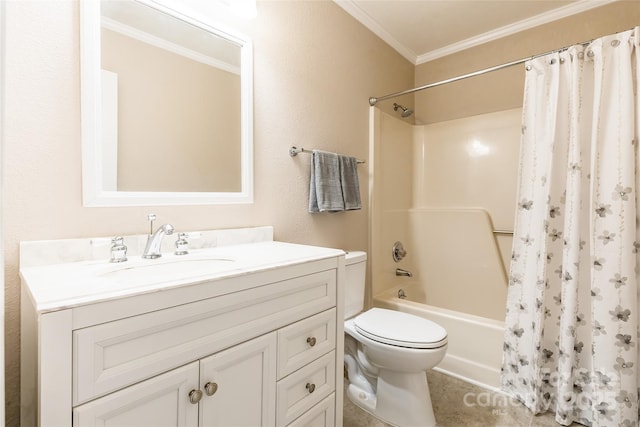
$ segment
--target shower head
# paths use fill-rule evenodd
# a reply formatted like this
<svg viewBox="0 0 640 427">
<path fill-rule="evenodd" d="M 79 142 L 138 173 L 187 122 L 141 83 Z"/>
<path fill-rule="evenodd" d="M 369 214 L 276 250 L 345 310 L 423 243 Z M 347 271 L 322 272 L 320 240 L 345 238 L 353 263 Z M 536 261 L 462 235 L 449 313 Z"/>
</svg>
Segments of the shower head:
<svg viewBox="0 0 640 427">
<path fill-rule="evenodd" d="M 394 111 L 398 111 L 398 109 L 401 109 L 402 110 L 401 115 L 401 117 L 406 118 L 413 114 L 413 110 L 396 103 L 393 104 L 394 107 Z"/>
</svg>

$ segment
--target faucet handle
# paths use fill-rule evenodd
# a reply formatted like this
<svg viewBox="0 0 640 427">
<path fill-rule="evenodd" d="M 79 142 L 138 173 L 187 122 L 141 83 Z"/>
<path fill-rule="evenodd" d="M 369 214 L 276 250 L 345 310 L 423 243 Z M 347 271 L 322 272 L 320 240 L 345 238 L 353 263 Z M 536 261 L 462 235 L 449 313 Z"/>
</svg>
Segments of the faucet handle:
<svg viewBox="0 0 640 427">
<path fill-rule="evenodd" d="M 112 239 L 111 254 L 110 263 L 117 263 L 127 261 L 127 247 L 124 243 L 123 237 L 117 236 Z"/>
<path fill-rule="evenodd" d="M 188 234 L 183 232 L 178 234 L 178 238 L 175 243 L 176 248 L 175 255 L 184 255 L 188 254 L 188 242 L 186 239 Z"/>
<path fill-rule="evenodd" d="M 402 260 L 407 254 L 406 250 L 405 250 L 403 245 L 400 241 L 396 241 L 393 246 L 392 251 L 393 260 L 397 263 L 398 262 Z"/>
</svg>

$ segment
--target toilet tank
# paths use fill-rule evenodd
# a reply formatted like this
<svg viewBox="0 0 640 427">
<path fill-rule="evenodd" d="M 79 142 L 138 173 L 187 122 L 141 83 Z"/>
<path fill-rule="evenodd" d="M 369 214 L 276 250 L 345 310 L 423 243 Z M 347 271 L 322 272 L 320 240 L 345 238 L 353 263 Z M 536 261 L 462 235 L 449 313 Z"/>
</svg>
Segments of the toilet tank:
<svg viewBox="0 0 640 427">
<path fill-rule="evenodd" d="M 344 318 L 347 319 L 361 312 L 364 306 L 366 267 L 366 262 L 367 256 L 366 252 L 356 251 L 351 252 L 347 252 L 345 256 L 345 260 L 346 280 L 344 292 Z"/>
</svg>

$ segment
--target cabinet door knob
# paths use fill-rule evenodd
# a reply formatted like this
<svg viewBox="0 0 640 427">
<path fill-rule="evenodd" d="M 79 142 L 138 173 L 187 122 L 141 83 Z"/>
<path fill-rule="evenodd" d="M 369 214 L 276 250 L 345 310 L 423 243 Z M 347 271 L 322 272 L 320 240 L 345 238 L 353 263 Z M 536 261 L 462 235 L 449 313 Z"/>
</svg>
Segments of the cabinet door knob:
<svg viewBox="0 0 640 427">
<path fill-rule="evenodd" d="M 217 392 L 218 388 L 218 387 L 217 383 L 213 382 L 207 382 L 204 387 L 206 395 L 209 396 L 211 396 L 215 394 Z"/>
<path fill-rule="evenodd" d="M 193 389 L 195 390 L 191 390 L 189 394 L 189 399 L 190 403 L 195 404 L 196 404 L 201 400 L 202 396 L 202 392 L 201 390 L 197 390 Z"/>
<path fill-rule="evenodd" d="M 307 383 L 306 386 L 306 388 L 310 394 L 314 392 L 316 387 L 315 384 L 311 383 Z"/>
<path fill-rule="evenodd" d="M 306 341 L 309 345 L 310 347 L 314 347 L 316 344 L 316 338 L 314 337 L 308 337 Z"/>
</svg>

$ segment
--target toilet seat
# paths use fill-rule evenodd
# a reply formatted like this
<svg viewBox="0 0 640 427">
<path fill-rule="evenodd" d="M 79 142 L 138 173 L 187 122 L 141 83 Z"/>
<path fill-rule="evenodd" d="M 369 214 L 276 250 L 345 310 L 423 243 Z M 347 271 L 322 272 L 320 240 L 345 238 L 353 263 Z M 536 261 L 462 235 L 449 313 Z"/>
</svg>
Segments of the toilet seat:
<svg viewBox="0 0 640 427">
<path fill-rule="evenodd" d="M 354 325 L 357 332 L 370 339 L 382 343 L 406 348 L 423 349 L 433 349 L 441 347 L 447 344 L 447 333 L 443 327 L 434 322 L 411 314 L 387 309 L 373 308 L 359 315 L 354 320 Z"/>
</svg>

